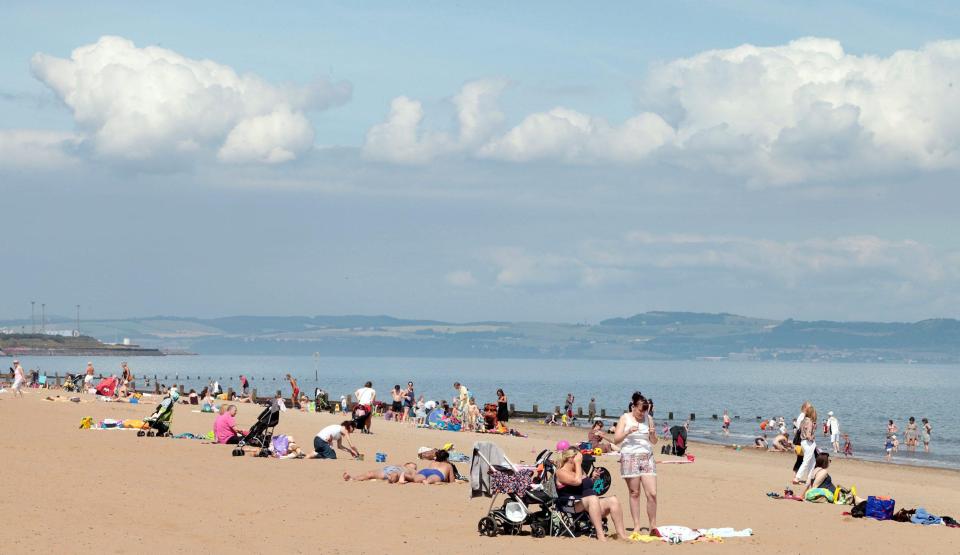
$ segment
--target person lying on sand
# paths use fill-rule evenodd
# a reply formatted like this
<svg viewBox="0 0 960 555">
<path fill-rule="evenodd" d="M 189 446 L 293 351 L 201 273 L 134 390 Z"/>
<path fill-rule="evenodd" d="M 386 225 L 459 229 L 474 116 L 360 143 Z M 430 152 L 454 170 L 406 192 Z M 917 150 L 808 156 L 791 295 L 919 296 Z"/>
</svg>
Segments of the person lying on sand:
<svg viewBox="0 0 960 555">
<path fill-rule="evenodd" d="M 354 475 L 344 472 L 342 476 L 345 481 L 356 481 L 383 480 L 392 484 L 402 484 L 414 481 L 414 477 L 417 470 L 417 465 L 411 461 L 401 466 L 389 465 L 379 469 L 368 471 L 364 473 Z"/>
<path fill-rule="evenodd" d="M 296 442 L 293 436 L 285 435 L 277 435 L 272 437 L 270 448 L 269 448 L 271 455 L 279 459 L 302 459 L 306 456 Z"/>
<path fill-rule="evenodd" d="M 418 471 L 413 477 L 414 483 L 425 484 L 451 483 L 454 478 L 454 471 L 452 465 L 447 460 L 450 454 L 445 450 L 441 449 L 436 451 L 434 460 L 429 461 L 424 468 Z"/>
</svg>

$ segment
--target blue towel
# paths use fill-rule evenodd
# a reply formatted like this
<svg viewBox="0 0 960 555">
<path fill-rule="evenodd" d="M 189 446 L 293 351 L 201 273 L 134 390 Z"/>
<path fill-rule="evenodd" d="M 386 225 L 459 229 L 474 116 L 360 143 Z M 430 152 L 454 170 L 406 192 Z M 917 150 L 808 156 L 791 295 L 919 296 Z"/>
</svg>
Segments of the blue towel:
<svg viewBox="0 0 960 555">
<path fill-rule="evenodd" d="M 920 507 L 916 511 L 911 520 L 912 523 L 926 525 L 939 525 L 943 523 L 941 517 L 928 513 L 924 508 Z"/>
</svg>

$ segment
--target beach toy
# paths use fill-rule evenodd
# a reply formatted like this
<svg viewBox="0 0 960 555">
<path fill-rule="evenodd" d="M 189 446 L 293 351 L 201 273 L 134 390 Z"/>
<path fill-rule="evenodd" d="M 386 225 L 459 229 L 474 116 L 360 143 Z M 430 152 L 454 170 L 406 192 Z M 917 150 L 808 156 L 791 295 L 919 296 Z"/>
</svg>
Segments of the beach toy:
<svg viewBox="0 0 960 555">
<path fill-rule="evenodd" d="M 596 456 L 601 456 L 603 455 L 603 451 L 601 448 L 597 447 L 598 448 L 594 448 L 593 453 Z"/>
<path fill-rule="evenodd" d="M 379 452 L 378 451 L 375 455 L 375 462 L 381 463 L 386 462 L 387 457 L 385 453 Z"/>
<path fill-rule="evenodd" d="M 559 451 L 563 451 L 569 448 L 570 446 L 569 442 L 565 440 L 560 440 L 556 445 L 556 450 Z"/>
</svg>

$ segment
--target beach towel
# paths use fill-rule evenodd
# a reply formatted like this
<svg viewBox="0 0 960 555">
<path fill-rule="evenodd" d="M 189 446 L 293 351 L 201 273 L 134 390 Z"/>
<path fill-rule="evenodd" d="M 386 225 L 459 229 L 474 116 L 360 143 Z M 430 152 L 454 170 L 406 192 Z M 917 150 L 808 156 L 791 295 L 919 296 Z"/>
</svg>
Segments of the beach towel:
<svg viewBox="0 0 960 555">
<path fill-rule="evenodd" d="M 943 520 L 938 516 L 930 514 L 922 507 L 916 509 L 916 511 L 910 521 L 915 524 L 928 525 L 938 525 L 943 524 Z"/>
<path fill-rule="evenodd" d="M 680 526 L 660 526 L 655 528 L 652 534 L 661 537 L 662 540 L 671 543 L 679 543 L 696 540 L 701 534 L 701 533 L 688 527 Z"/>
<path fill-rule="evenodd" d="M 804 496 L 805 500 L 811 502 L 833 502 L 834 498 L 834 493 L 824 488 L 814 488 L 807 491 Z"/>
<path fill-rule="evenodd" d="M 704 536 L 723 538 L 742 537 L 748 537 L 753 535 L 752 529 L 748 528 L 741 530 L 737 530 L 730 527 L 723 528 L 719 528 L 697 529 L 697 532 Z"/>
<path fill-rule="evenodd" d="M 866 502 L 865 511 L 865 516 L 879 520 L 890 520 L 893 516 L 895 505 L 895 500 L 889 498 L 873 496 L 869 496 Z"/>
</svg>

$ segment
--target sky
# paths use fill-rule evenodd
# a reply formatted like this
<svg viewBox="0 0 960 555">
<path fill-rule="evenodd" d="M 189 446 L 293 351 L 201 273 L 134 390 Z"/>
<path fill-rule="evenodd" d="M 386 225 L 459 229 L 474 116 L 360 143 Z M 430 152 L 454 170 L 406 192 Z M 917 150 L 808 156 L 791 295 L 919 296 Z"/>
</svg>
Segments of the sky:
<svg viewBox="0 0 960 555">
<path fill-rule="evenodd" d="M 719 311 L 771 318 L 904 321 L 960 316 L 960 189 L 960 8 L 949 2 L 880 2 L 681 1 L 668 3 L 605 2 L 602 6 L 549 2 L 291 2 L 275 8 L 253 3 L 8 2 L 0 26 L 0 201 L 7 218 L 0 234 L 0 319 L 29 318 L 30 300 L 46 303 L 48 313 L 71 316 L 79 303 L 85 317 L 367 314 L 460 321 L 499 320 L 589 322 L 651 310 Z"/>
</svg>

